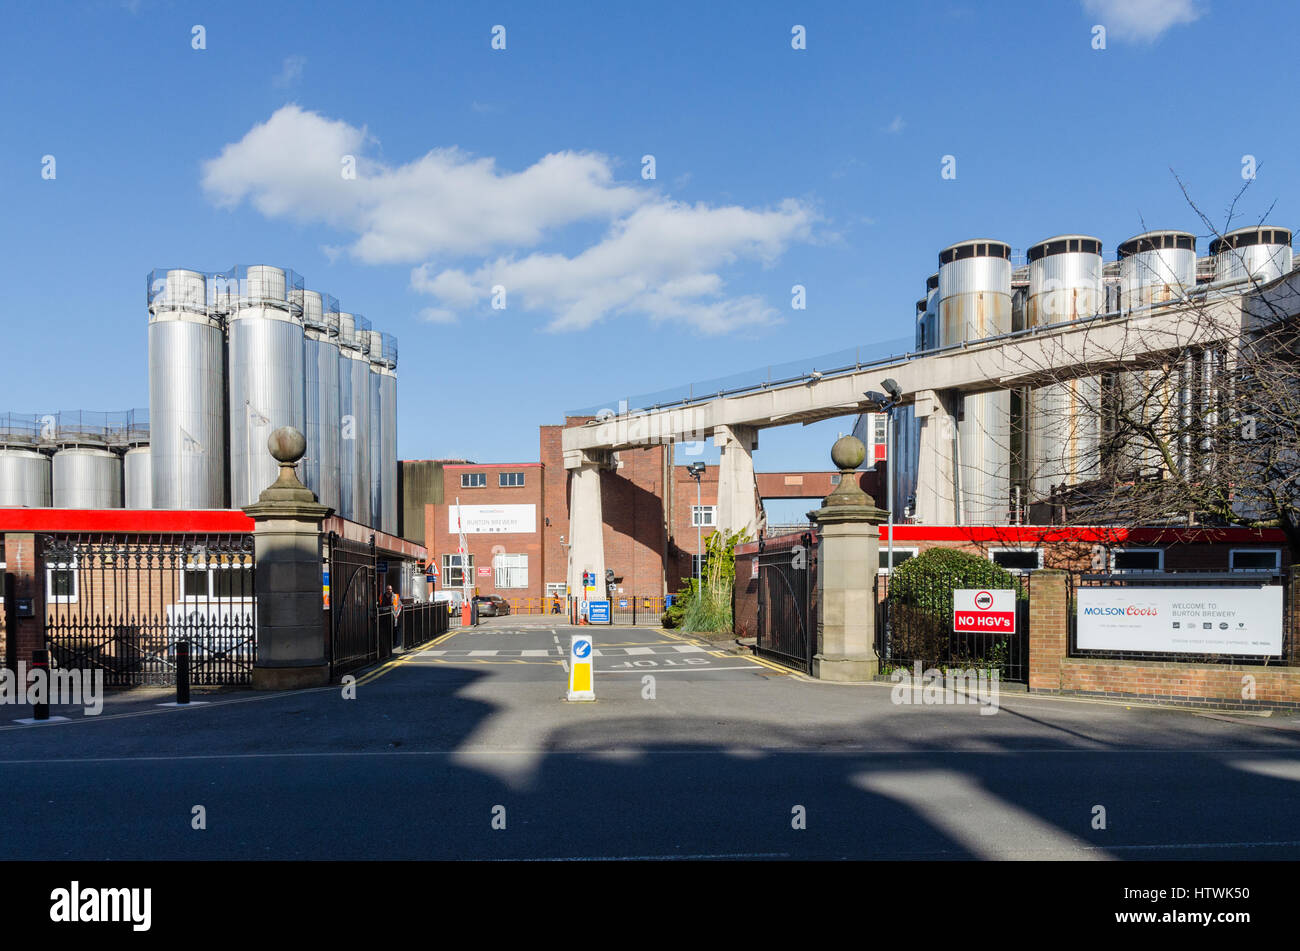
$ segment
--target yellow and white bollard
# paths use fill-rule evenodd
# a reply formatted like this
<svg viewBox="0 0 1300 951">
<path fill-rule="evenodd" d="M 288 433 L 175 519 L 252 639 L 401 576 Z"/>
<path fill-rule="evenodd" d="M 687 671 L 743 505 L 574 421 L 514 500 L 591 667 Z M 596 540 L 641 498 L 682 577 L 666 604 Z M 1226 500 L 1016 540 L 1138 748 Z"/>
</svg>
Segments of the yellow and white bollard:
<svg viewBox="0 0 1300 951">
<path fill-rule="evenodd" d="M 569 655 L 569 683 L 566 701 L 594 701 L 594 645 L 591 637 L 585 634 L 571 635 Z"/>
</svg>

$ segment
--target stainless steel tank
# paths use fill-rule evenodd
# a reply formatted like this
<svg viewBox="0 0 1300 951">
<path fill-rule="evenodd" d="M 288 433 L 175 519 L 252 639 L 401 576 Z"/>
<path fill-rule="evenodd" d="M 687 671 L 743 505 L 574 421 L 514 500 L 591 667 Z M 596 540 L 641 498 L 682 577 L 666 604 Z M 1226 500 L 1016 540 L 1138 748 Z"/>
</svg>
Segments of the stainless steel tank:
<svg viewBox="0 0 1300 951">
<path fill-rule="evenodd" d="M 34 448 L 0 444 L 0 508 L 51 507 L 52 503 L 52 474 L 50 457 Z"/>
<path fill-rule="evenodd" d="M 340 506 L 339 341 L 339 314 L 336 300 L 327 294 L 305 290 L 303 309 L 304 333 L 304 379 L 306 453 L 299 467 L 302 480 L 316 495 L 320 502 L 338 511 Z"/>
<path fill-rule="evenodd" d="M 928 276 L 926 283 L 926 308 L 923 320 L 924 328 L 925 349 L 930 350 L 939 347 L 938 326 L 938 273 Z"/>
<path fill-rule="evenodd" d="M 130 509 L 150 509 L 154 507 L 152 503 L 152 466 L 150 445 L 135 445 L 127 450 L 123 457 L 124 489 L 124 507 Z"/>
<path fill-rule="evenodd" d="M 123 504 L 123 469 L 121 455 L 107 449 L 82 445 L 60 446 L 54 454 L 52 464 L 53 502 L 54 508 L 91 509 L 121 508 Z"/>
<path fill-rule="evenodd" d="M 371 376 L 371 430 L 372 516 L 374 525 L 387 533 L 396 534 L 398 517 L 397 490 L 397 382 L 396 378 L 397 340 L 392 334 L 372 332 L 369 357 Z"/>
<path fill-rule="evenodd" d="M 228 407 L 230 450 L 230 503 L 233 508 L 251 504 L 279 475 L 278 465 L 267 449 L 268 435 L 283 425 L 305 430 L 304 359 L 304 334 L 300 299 L 302 280 L 291 271 L 265 265 L 235 268 L 235 297 L 228 315 Z"/>
<path fill-rule="evenodd" d="M 370 467 L 370 370 L 368 357 L 370 322 L 362 316 L 340 311 L 339 326 L 340 475 L 340 499 L 339 514 L 344 518 L 367 525 L 371 524 Z"/>
<path fill-rule="evenodd" d="M 1139 235 L 1120 244 L 1117 251 L 1120 268 L 1122 308 L 1129 311 L 1180 299 L 1196 287 L 1196 260 L 1195 235 L 1180 231 L 1153 231 Z"/>
<path fill-rule="evenodd" d="M 1210 253 L 1214 260 L 1214 282 L 1221 283 L 1249 278 L 1259 283 L 1266 283 L 1289 273 L 1292 268 L 1291 230 L 1269 226 L 1258 226 L 1234 230 L 1213 240 L 1210 245 Z"/>
<path fill-rule="evenodd" d="M 1071 486 L 1097 478 L 1099 471 L 1100 423 L 1100 381 L 1094 375 L 1030 390 L 1026 420 L 1028 432 L 1027 478 L 1033 498 L 1046 498 L 1055 485 Z M 1098 314 L 1104 310 L 1102 245 L 1099 239 L 1084 235 L 1062 235 L 1037 243 L 1028 250 L 1029 285 L 1025 306 L 1026 326 L 1030 328 L 1064 323 Z"/>
<path fill-rule="evenodd" d="M 195 270 L 154 270 L 149 276 L 148 303 L 150 318 L 148 337 L 152 505 L 161 509 L 209 509 L 226 507 L 226 409 L 224 395 L 224 340 L 222 319 L 208 299 L 205 275 Z"/>
<path fill-rule="evenodd" d="M 938 278 L 938 331 L 940 347 L 979 340 L 1010 332 L 1012 315 L 1010 246 L 1002 242 L 979 239 L 953 245 L 940 252 Z M 1011 503 L 1011 393 L 1004 390 L 963 396 L 957 428 L 957 453 L 954 490 L 962 524 L 1002 524 L 1008 522 Z"/>
</svg>

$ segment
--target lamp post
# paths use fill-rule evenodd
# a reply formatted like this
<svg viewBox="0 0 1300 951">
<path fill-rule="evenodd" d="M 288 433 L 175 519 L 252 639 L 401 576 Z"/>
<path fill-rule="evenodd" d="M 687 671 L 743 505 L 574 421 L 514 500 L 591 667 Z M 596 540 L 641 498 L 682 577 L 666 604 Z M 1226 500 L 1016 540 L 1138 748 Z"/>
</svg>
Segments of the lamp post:
<svg viewBox="0 0 1300 951">
<path fill-rule="evenodd" d="M 872 391 L 865 393 L 866 398 L 876 404 L 878 411 L 885 413 L 887 418 L 886 437 L 887 489 L 887 575 L 892 578 L 894 537 L 893 533 L 895 508 L 894 495 L 896 461 L 894 457 L 895 429 L 894 411 L 901 402 L 902 392 L 898 383 L 893 378 L 886 378 L 881 384 L 887 395 Z"/>
<path fill-rule="evenodd" d="M 701 477 L 706 467 L 703 462 L 695 462 L 688 465 L 687 470 L 697 484 L 697 503 L 693 520 L 696 524 L 697 531 L 696 578 L 697 583 L 696 594 L 700 594 L 703 556 L 702 548 L 701 515 Z"/>
</svg>

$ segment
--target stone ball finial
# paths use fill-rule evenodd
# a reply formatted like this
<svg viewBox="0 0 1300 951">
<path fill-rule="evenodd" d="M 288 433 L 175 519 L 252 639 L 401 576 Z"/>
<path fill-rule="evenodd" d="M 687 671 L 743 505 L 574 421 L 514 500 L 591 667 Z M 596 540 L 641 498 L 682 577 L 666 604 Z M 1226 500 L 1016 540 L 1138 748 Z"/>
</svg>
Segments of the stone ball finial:
<svg viewBox="0 0 1300 951">
<path fill-rule="evenodd" d="M 866 448 L 862 441 L 853 435 L 847 435 L 839 438 L 831 448 L 831 459 L 835 466 L 841 470 L 853 470 L 858 468 L 866 458 Z"/>
<path fill-rule="evenodd" d="M 291 426 L 285 426 L 277 429 L 268 436 L 267 445 L 270 453 L 280 464 L 295 464 L 304 456 L 306 448 L 305 437 L 299 430 Z"/>
</svg>

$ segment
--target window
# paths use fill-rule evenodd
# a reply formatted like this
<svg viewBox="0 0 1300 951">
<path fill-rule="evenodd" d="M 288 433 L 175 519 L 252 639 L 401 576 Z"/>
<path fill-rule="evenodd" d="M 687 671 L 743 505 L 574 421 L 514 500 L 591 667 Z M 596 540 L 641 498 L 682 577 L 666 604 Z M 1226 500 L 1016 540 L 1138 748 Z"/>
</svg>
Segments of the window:
<svg viewBox="0 0 1300 951">
<path fill-rule="evenodd" d="M 482 472 L 474 472 L 472 473 L 461 473 L 461 488 L 486 487 L 486 474 Z"/>
<path fill-rule="evenodd" d="M 499 487 L 523 487 L 525 484 L 525 476 L 524 472 L 503 472 L 499 474 Z"/>
<path fill-rule="evenodd" d="M 690 577 L 694 578 L 702 576 L 703 563 L 702 562 L 702 555 L 692 555 L 691 569 L 691 573 Z"/>
<path fill-rule="evenodd" d="M 1281 551 L 1277 549 L 1238 549 L 1230 551 L 1230 571 L 1277 571 L 1281 564 Z"/>
<path fill-rule="evenodd" d="M 567 593 L 567 584 L 564 582 L 551 582 L 545 584 L 546 597 L 565 597 Z"/>
<path fill-rule="evenodd" d="M 465 576 L 461 564 L 461 554 L 452 554 L 450 555 L 443 555 L 442 560 L 443 565 L 442 582 L 444 588 L 462 588 L 465 583 Z M 464 556 L 467 560 L 465 567 L 472 573 L 474 566 L 474 556 L 471 554 Z"/>
<path fill-rule="evenodd" d="M 1111 570 L 1118 573 L 1125 572 L 1163 571 L 1163 549 L 1114 549 L 1110 555 Z"/>
<path fill-rule="evenodd" d="M 903 562 L 918 555 L 918 548 L 904 548 L 894 547 L 893 552 L 893 564 L 896 569 Z M 887 545 L 882 545 L 879 550 L 879 556 L 878 573 L 888 573 L 889 551 Z"/>
<path fill-rule="evenodd" d="M 706 527 L 715 526 L 716 506 L 692 506 L 692 526 Z"/>
<path fill-rule="evenodd" d="M 182 572 L 181 589 L 183 600 L 252 600 L 255 596 L 251 564 L 222 562 L 210 564 L 190 562 Z"/>
<path fill-rule="evenodd" d="M 526 554 L 508 554 L 502 553 L 494 556 L 493 562 L 495 587 L 499 589 L 508 588 L 528 588 L 528 559 Z"/>
<path fill-rule="evenodd" d="M 71 562 L 47 562 L 46 569 L 46 584 L 47 600 L 52 603 L 59 603 L 66 604 L 78 602 L 78 576 L 75 557 Z"/>
<path fill-rule="evenodd" d="M 1037 549 L 1009 549 L 990 549 L 989 554 L 990 559 L 996 564 L 1012 572 L 1024 572 L 1042 569 L 1042 551 Z"/>
</svg>

